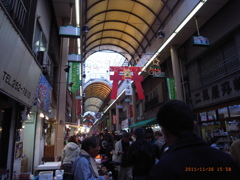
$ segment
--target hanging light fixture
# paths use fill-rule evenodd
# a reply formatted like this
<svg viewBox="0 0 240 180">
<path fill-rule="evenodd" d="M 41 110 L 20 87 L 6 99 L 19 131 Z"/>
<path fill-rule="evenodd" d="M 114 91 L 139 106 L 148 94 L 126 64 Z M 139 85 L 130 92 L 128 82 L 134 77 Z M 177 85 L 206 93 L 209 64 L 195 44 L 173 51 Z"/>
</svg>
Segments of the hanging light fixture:
<svg viewBox="0 0 240 180">
<path fill-rule="evenodd" d="M 164 36 L 164 34 L 162 30 L 159 30 L 157 34 L 159 38 L 163 38 Z"/>
<path fill-rule="evenodd" d="M 86 35 L 89 31 L 89 29 L 87 24 L 85 24 L 82 29 L 82 30 Z"/>
</svg>

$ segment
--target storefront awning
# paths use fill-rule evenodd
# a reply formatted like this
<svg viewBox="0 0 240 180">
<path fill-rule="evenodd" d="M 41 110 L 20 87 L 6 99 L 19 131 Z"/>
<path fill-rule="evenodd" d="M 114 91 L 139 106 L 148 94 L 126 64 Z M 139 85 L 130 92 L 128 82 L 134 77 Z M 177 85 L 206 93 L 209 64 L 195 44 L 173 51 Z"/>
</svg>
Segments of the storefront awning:
<svg viewBox="0 0 240 180">
<path fill-rule="evenodd" d="M 150 119 L 138 122 L 128 127 L 131 128 L 132 128 L 144 126 L 149 126 L 155 124 L 157 124 L 158 123 L 156 118 L 151 118 L 153 119 Z"/>
</svg>

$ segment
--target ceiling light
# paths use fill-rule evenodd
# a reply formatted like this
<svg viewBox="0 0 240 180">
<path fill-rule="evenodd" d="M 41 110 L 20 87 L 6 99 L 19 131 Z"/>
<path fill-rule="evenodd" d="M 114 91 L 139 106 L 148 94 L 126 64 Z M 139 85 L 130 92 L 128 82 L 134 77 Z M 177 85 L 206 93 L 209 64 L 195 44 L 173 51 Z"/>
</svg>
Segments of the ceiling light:
<svg viewBox="0 0 240 180">
<path fill-rule="evenodd" d="M 89 31 L 89 29 L 87 24 L 85 24 L 82 29 L 82 30 L 86 35 Z"/>
<path fill-rule="evenodd" d="M 162 30 L 159 30 L 157 33 L 157 34 L 159 38 L 163 38 L 164 36 L 164 34 Z"/>
</svg>

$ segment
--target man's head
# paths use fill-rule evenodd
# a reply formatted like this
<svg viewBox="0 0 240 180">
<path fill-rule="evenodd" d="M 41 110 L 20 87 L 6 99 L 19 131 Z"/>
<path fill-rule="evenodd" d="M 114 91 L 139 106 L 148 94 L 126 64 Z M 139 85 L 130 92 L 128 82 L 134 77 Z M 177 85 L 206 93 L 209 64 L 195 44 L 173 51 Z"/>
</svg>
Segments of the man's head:
<svg viewBox="0 0 240 180">
<path fill-rule="evenodd" d="M 106 127 L 103 132 L 105 134 L 107 134 L 108 133 L 108 129 Z"/>
<path fill-rule="evenodd" d="M 159 131 L 155 131 L 154 136 L 154 137 L 156 140 L 163 136 L 161 132 Z"/>
<path fill-rule="evenodd" d="M 134 134 L 137 139 L 141 139 L 145 137 L 145 130 L 143 128 L 139 127 L 135 129 Z"/>
<path fill-rule="evenodd" d="M 182 135 L 193 131 L 194 129 L 194 119 L 193 112 L 190 106 L 186 103 L 182 101 L 178 100 L 172 100 L 163 104 L 160 108 L 157 115 L 157 120 L 159 124 L 163 129 L 166 133 L 167 132 L 176 137 L 180 137 Z"/>
<path fill-rule="evenodd" d="M 107 141 L 103 141 L 102 143 L 102 147 L 106 149 L 108 146 L 109 145 Z"/>
<path fill-rule="evenodd" d="M 126 143 L 129 142 L 130 137 L 129 133 L 125 132 L 123 132 L 122 135 L 122 141 Z"/>
<path fill-rule="evenodd" d="M 78 144 L 76 140 L 76 137 L 74 136 L 70 136 L 68 140 L 68 142 L 72 142 Z"/>
<path fill-rule="evenodd" d="M 99 143 L 99 139 L 95 136 L 89 136 L 85 138 L 82 142 L 81 148 L 87 152 L 88 152 L 88 154 L 92 157 L 94 157 L 98 155 L 100 148 Z"/>
</svg>

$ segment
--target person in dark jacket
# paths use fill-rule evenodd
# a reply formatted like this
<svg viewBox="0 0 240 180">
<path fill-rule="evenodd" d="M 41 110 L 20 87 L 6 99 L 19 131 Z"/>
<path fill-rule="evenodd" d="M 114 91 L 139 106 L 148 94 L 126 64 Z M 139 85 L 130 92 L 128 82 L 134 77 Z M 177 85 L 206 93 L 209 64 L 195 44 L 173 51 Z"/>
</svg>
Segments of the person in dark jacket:
<svg viewBox="0 0 240 180">
<path fill-rule="evenodd" d="M 211 147 L 200 137 L 199 137 L 194 133 L 194 117 L 193 112 L 189 105 L 183 101 L 175 100 L 171 100 L 161 106 L 158 112 L 157 118 L 158 122 L 162 129 L 163 135 L 164 133 L 165 140 L 169 147 L 167 153 L 162 156 L 157 164 L 153 168 L 150 174 L 148 179 L 151 180 L 167 179 L 168 180 L 192 180 L 215 179 L 240 180 L 240 167 L 229 155 L 222 151 Z"/>
<path fill-rule="evenodd" d="M 112 161 L 112 150 L 113 150 L 109 145 L 107 141 L 103 141 L 102 143 L 102 147 L 99 152 L 99 153 L 101 156 L 101 164 L 105 166 L 110 172 L 111 170 L 111 165 L 108 163 Z"/>
<path fill-rule="evenodd" d="M 128 156 L 129 165 L 131 166 L 132 164 L 132 174 L 133 180 L 146 180 L 148 176 L 151 169 L 155 163 L 155 152 L 154 148 L 151 143 L 151 142 L 148 141 L 145 136 L 145 131 L 143 128 L 139 127 L 134 131 L 135 138 L 136 136 L 136 141 L 132 143 L 129 147 Z"/>
<path fill-rule="evenodd" d="M 113 139 L 110 133 L 109 133 L 107 128 L 105 128 L 103 132 L 103 139 L 101 140 L 106 141 L 108 142 L 108 146 L 112 148 L 114 148 Z"/>
</svg>

